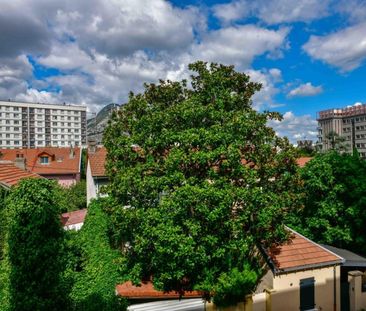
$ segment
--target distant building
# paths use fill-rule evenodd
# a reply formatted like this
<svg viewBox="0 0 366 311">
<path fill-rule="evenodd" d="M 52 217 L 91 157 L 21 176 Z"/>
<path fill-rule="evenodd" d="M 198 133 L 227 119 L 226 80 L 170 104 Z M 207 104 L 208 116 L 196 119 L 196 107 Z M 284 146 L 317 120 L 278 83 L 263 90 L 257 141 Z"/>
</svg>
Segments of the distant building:
<svg viewBox="0 0 366 311">
<path fill-rule="evenodd" d="M 107 176 L 106 177 L 105 164 L 107 152 L 105 148 L 101 146 L 96 146 L 95 144 L 91 144 L 88 149 L 88 156 L 86 177 L 87 183 L 87 204 L 89 204 L 92 198 L 97 198 L 100 194 L 101 187 L 106 185 L 110 182 Z"/>
<path fill-rule="evenodd" d="M 61 214 L 61 221 L 63 226 L 65 230 L 80 230 L 84 223 L 85 218 L 87 213 L 87 209 L 83 209 L 81 210 L 73 211 Z"/>
<path fill-rule="evenodd" d="M 80 146 L 86 144 L 86 106 L 57 105 L 49 104 L 29 103 L 6 101 L 0 101 L 0 148 L 22 148 L 51 147 Z"/>
<path fill-rule="evenodd" d="M 61 186 L 69 186 L 80 180 L 81 148 L 59 148 L 49 147 L 47 148 L 23 149 L 0 149 L 0 153 L 1 155 L 0 160 L 16 162 L 18 166 L 32 173 L 35 173 L 49 179 L 56 179 Z"/>
<path fill-rule="evenodd" d="M 317 113 L 318 129 L 318 142 L 317 144 L 320 150 L 325 151 L 332 149 L 332 142 L 329 138 L 329 135 L 335 134 L 336 135 L 344 140 L 344 147 L 346 148 L 346 152 L 352 152 L 355 148 L 359 152 L 360 156 L 364 158 L 366 157 L 366 104 L 355 104 L 354 106 L 338 109 L 332 109 L 321 111 Z"/>
</svg>

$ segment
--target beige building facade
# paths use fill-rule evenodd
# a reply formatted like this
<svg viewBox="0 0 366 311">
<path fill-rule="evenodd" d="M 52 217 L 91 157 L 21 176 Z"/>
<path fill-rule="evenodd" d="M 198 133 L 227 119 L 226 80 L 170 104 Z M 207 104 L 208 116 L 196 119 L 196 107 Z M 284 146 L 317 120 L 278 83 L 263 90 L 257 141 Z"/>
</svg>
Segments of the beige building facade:
<svg viewBox="0 0 366 311">
<path fill-rule="evenodd" d="M 352 152 L 355 148 L 359 152 L 360 156 L 364 158 L 366 157 L 366 104 L 355 104 L 355 105 L 340 109 L 331 109 L 318 112 L 317 116 L 318 126 L 318 140 L 317 144 L 321 151 L 326 151 L 332 149 L 332 142 L 329 138 L 329 134 L 334 133 L 341 137 L 343 141 L 342 144 L 345 148 L 345 152 Z"/>
</svg>

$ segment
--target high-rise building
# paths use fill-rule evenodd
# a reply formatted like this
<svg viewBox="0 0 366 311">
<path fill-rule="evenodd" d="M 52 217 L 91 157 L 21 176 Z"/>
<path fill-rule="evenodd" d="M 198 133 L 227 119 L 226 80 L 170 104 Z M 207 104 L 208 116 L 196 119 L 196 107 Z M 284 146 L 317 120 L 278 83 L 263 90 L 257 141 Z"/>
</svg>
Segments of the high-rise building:
<svg viewBox="0 0 366 311">
<path fill-rule="evenodd" d="M 356 149 L 362 157 L 366 157 L 366 104 L 357 103 L 353 106 L 349 106 L 345 108 L 324 110 L 317 113 L 318 129 L 318 145 L 320 149 L 326 151 L 332 148 L 334 144 L 335 136 L 341 140 L 346 152 L 351 152 Z"/>
<path fill-rule="evenodd" d="M 62 105 L 17 102 L 9 101 L 0 101 L 0 148 L 19 148 L 52 147 L 80 146 L 86 144 L 86 106 Z"/>
</svg>

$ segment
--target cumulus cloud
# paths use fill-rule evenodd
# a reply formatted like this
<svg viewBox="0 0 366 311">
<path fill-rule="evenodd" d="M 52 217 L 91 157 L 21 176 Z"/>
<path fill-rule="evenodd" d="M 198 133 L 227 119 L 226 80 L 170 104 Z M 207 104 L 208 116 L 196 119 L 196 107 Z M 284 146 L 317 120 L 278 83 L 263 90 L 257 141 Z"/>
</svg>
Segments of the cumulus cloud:
<svg viewBox="0 0 366 311">
<path fill-rule="evenodd" d="M 86 103 L 92 110 L 111 102 L 123 103 L 127 98 L 129 91 L 139 92 L 142 88 L 143 82 L 154 82 L 160 78 L 177 80 L 190 76 L 186 65 L 197 60 L 203 60 L 236 65 L 236 69 L 244 71 L 251 67 L 253 61 L 258 55 L 279 56 L 287 46 L 288 28 L 269 29 L 254 25 L 230 26 L 215 30 L 208 30 L 206 24 L 206 17 L 197 7 L 191 6 L 179 8 L 167 1 L 161 0 L 148 1 L 140 0 L 88 0 L 72 1 L 21 0 L 1 1 L 3 6 L 0 15 L 0 40 L 7 43 L 0 51 L 0 97 L 27 101 L 48 102 Z M 271 97 L 276 93 L 275 80 L 281 77 L 281 72 L 274 68 L 271 72 L 264 70 L 258 70 L 255 77 L 263 83 L 263 90 L 258 94 L 255 102 L 257 106 L 270 105 Z M 35 64 L 48 74 L 36 78 L 33 74 Z M 28 62 L 31 55 L 32 63 Z"/>
<path fill-rule="evenodd" d="M 281 121 L 273 120 L 269 122 L 269 126 L 273 127 L 279 136 L 286 136 L 292 143 L 296 143 L 297 140 L 306 138 L 311 140 L 316 141 L 316 136 L 317 134 L 316 129 L 317 125 L 317 121 L 309 115 L 305 115 L 297 116 L 293 112 L 289 111 L 283 115 L 283 120 Z"/>
<path fill-rule="evenodd" d="M 301 21 L 306 22 L 318 19 L 328 15 L 328 10 L 331 0 L 325 0 L 321 1 L 315 0 L 300 0 L 296 1 L 290 0 L 279 0 L 275 1 L 259 0 L 255 1 L 243 0 L 235 0 L 229 3 L 216 5 L 213 9 L 215 16 L 225 24 L 239 20 L 247 17 L 254 16 L 268 24 L 276 24 Z"/>
<path fill-rule="evenodd" d="M 331 65 L 339 68 L 343 71 L 350 71 L 360 66 L 366 58 L 366 22 L 365 22 L 349 27 L 328 35 L 322 36 L 311 36 L 309 41 L 302 47 L 312 58 L 320 60 Z"/>
<path fill-rule="evenodd" d="M 287 97 L 297 97 L 314 96 L 319 94 L 323 92 L 323 88 L 320 84 L 320 86 L 314 86 L 310 83 L 312 82 L 307 82 L 307 83 L 299 85 L 299 86 L 291 90 L 287 95 Z"/>
<path fill-rule="evenodd" d="M 253 99 L 252 97 L 254 108 L 258 110 L 262 108 L 272 108 L 280 106 L 280 105 L 274 102 L 273 98 L 279 91 L 276 84 L 281 81 L 282 77 L 281 70 L 276 68 L 272 68 L 268 70 L 249 70 L 245 72 L 250 76 L 252 81 L 261 83 L 262 87 L 260 91 L 254 94 Z"/>
<path fill-rule="evenodd" d="M 275 30 L 271 30 L 253 25 L 243 25 L 241 26 L 235 26 L 224 28 L 211 32 L 204 36 L 201 42 L 192 46 L 192 57 L 195 59 L 201 59 L 228 64 L 234 64 L 240 69 L 248 68 L 255 56 L 261 55 L 267 53 L 278 54 L 278 51 L 286 48 L 286 38 L 289 32 L 289 28 L 285 27 Z"/>
</svg>

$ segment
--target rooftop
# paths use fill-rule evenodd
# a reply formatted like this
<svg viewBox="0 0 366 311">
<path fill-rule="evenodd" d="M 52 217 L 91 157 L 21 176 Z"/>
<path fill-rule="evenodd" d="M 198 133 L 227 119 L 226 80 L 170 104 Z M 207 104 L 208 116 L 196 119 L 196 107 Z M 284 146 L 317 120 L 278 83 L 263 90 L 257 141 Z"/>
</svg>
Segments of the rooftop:
<svg viewBox="0 0 366 311">
<path fill-rule="evenodd" d="M 357 103 L 356 105 L 345 107 L 347 108 L 340 108 L 324 110 L 317 113 L 317 120 L 321 120 L 326 119 L 338 117 L 338 118 L 342 117 L 346 117 L 360 115 L 366 114 L 366 104 Z"/>
<path fill-rule="evenodd" d="M 42 178 L 38 174 L 32 173 L 21 169 L 16 166 L 13 162 L 7 161 L 0 161 L 0 184 L 6 187 L 7 188 L 9 188 L 15 185 L 20 182 L 21 179 L 28 178 Z"/>
<path fill-rule="evenodd" d="M 131 281 L 127 281 L 126 283 L 120 284 L 116 286 L 116 290 L 118 295 L 131 299 L 169 299 L 180 298 L 180 293 L 175 291 L 165 292 L 159 291 L 155 289 L 151 281 L 141 283 L 141 286 L 134 286 Z M 185 298 L 195 298 L 202 297 L 202 293 L 197 291 L 186 291 L 181 295 Z"/>
<path fill-rule="evenodd" d="M 28 148 L 20 149 L 0 149 L 2 156 L 0 160 L 14 161 L 18 158 L 25 158 L 26 168 L 28 171 L 42 175 L 75 174 L 80 172 L 80 158 L 81 148 L 75 148 L 72 149 L 68 147 L 64 148 L 52 147 L 40 147 L 42 148 L 26 149 Z M 48 157 L 48 163 L 41 163 L 40 158 L 43 157 Z"/>
<path fill-rule="evenodd" d="M 274 266 L 275 273 L 277 274 L 294 271 L 303 270 L 344 263 L 344 259 L 333 252 L 310 240 L 298 233 L 290 229 L 292 236 L 290 240 L 284 244 L 279 246 L 273 246 L 268 252 L 270 260 Z"/>
<path fill-rule="evenodd" d="M 339 248 L 332 246 L 326 245 L 322 245 L 323 247 L 332 252 L 343 258 L 344 258 L 345 262 L 341 265 L 343 266 L 358 267 L 366 267 L 366 258 L 359 255 L 348 250 Z"/>
<path fill-rule="evenodd" d="M 79 210 L 70 212 L 64 213 L 61 215 L 61 221 L 63 226 L 67 226 L 76 224 L 83 223 L 85 219 L 87 213 L 87 209 L 83 209 Z"/>
<path fill-rule="evenodd" d="M 105 165 L 107 152 L 105 147 L 97 147 L 95 151 L 96 152 L 88 152 L 88 158 L 90 162 L 91 174 L 94 177 L 104 177 L 106 176 Z"/>
<path fill-rule="evenodd" d="M 311 157 L 301 157 L 296 160 L 296 161 L 299 167 L 303 167 L 313 158 Z"/>
</svg>

